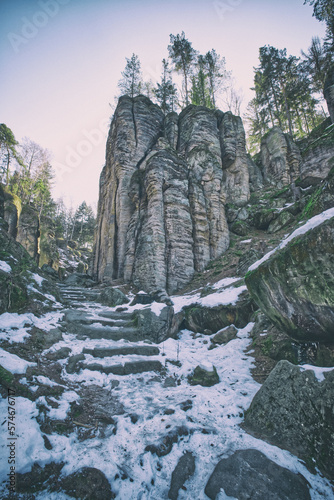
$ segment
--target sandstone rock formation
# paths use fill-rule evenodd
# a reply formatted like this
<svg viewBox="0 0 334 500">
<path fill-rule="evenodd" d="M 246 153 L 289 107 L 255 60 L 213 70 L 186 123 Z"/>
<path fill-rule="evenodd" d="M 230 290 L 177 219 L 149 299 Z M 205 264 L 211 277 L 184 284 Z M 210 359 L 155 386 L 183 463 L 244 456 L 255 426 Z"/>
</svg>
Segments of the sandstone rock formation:
<svg viewBox="0 0 334 500">
<path fill-rule="evenodd" d="M 17 235 L 19 217 L 22 209 L 20 200 L 17 196 L 12 194 L 5 190 L 4 191 L 4 219 L 8 224 L 8 232 L 11 237 L 15 239 Z"/>
<path fill-rule="evenodd" d="M 247 274 L 245 280 L 251 295 L 261 309 L 277 326 L 297 340 L 306 341 L 325 341 L 333 343 L 334 321 L 334 216 L 326 221 L 302 235 L 295 238 L 284 248 L 275 252 L 270 258 L 254 270 Z"/>
<path fill-rule="evenodd" d="M 325 82 L 324 91 L 324 96 L 327 102 L 328 108 L 332 122 L 333 124 L 334 122 L 334 66 L 332 66 L 332 67 L 328 74 Z"/>
<path fill-rule="evenodd" d="M 321 375 L 321 381 L 317 379 L 313 370 L 304 370 L 284 360 L 278 363 L 254 398 L 249 409 L 246 414 L 244 428 L 262 439 L 266 439 L 277 446 L 285 448 L 305 460 L 308 466 L 317 467 L 330 478 L 334 479 L 334 446 L 333 423 L 334 399 L 334 369 Z"/>
<path fill-rule="evenodd" d="M 245 136 L 241 119 L 230 114 L 189 105 L 181 114 L 171 113 L 165 117 L 159 107 L 142 95 L 133 99 L 124 95 L 120 100 L 111 126 L 107 144 L 106 163 L 101 175 L 97 233 L 94 254 L 93 273 L 98 280 L 110 282 L 116 279 L 134 283 L 137 287 L 147 292 L 171 293 L 181 288 L 191 279 L 195 271 L 202 271 L 210 260 L 219 257 L 229 246 L 229 235 L 224 206 L 229 201 L 239 206 L 247 203 L 249 196 L 248 160 L 245 147 Z"/>
<path fill-rule="evenodd" d="M 294 181 L 299 177 L 300 173 L 301 155 L 299 149 L 288 134 L 284 134 L 279 127 L 274 127 L 264 136 L 261 142 L 261 160 L 263 167 L 264 180 L 268 183 L 280 187 L 287 185 Z"/>
<path fill-rule="evenodd" d="M 18 221 L 17 235 L 16 239 L 27 251 L 32 258 L 38 263 L 39 259 L 39 249 L 40 227 L 40 223 L 38 214 L 33 208 L 26 204 L 23 208 Z"/>
</svg>

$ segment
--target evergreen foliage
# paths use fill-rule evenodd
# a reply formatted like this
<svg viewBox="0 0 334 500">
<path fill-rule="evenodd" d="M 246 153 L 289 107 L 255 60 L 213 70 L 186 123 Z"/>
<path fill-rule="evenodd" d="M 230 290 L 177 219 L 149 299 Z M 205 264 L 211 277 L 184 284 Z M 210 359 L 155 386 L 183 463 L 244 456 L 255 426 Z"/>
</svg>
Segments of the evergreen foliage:
<svg viewBox="0 0 334 500">
<path fill-rule="evenodd" d="M 161 108 L 165 115 L 166 114 L 175 110 L 175 106 L 177 102 L 177 90 L 175 84 L 172 82 L 171 71 L 169 68 L 169 64 L 167 60 L 163 58 L 162 63 L 162 69 L 161 82 L 157 83 L 157 87 L 154 89 L 154 93 Z"/>
<path fill-rule="evenodd" d="M 118 85 L 122 93 L 128 95 L 132 98 L 141 93 L 142 85 L 143 85 L 141 71 L 141 65 L 138 56 L 133 53 L 130 59 L 126 58 L 127 63 L 125 69 L 122 73 L 123 78 L 119 81 Z"/>
<path fill-rule="evenodd" d="M 191 42 L 185 38 L 185 34 L 182 30 L 181 36 L 180 34 L 175 35 L 171 34 L 170 37 L 170 44 L 168 47 L 169 55 L 174 65 L 175 71 L 183 75 L 183 81 L 185 96 L 185 101 L 186 107 L 189 103 L 189 97 L 190 91 L 189 86 L 189 82 L 193 70 L 193 66 L 196 60 L 196 52 L 193 48 Z"/>
<path fill-rule="evenodd" d="M 8 128 L 3 122 L 0 126 L 0 151 L 1 173 L 1 180 L 5 179 L 5 184 L 7 187 L 9 183 L 10 173 L 10 169 L 12 162 L 16 160 L 18 164 L 22 165 L 22 160 L 18 151 L 17 150 L 18 142 L 17 142 L 13 133 L 9 127 Z"/>
</svg>

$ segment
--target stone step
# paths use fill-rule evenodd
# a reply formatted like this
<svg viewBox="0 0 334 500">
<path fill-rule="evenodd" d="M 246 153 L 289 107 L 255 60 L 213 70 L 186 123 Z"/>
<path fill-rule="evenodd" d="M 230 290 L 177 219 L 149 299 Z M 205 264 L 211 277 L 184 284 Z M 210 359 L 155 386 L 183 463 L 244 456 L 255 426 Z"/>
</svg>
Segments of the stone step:
<svg viewBox="0 0 334 500">
<path fill-rule="evenodd" d="M 156 360 L 139 360 L 137 361 L 126 362 L 123 364 L 119 364 L 107 366 L 97 363 L 80 363 L 80 369 L 87 369 L 93 371 L 97 371 L 101 373 L 118 375 L 123 376 L 131 374 L 143 373 L 145 372 L 156 371 L 160 372 L 163 368 L 163 366 L 160 361 Z"/>
<path fill-rule="evenodd" d="M 68 333 L 75 333 L 80 340 L 85 338 L 96 339 L 102 339 L 118 341 L 123 339 L 135 342 L 139 341 L 144 340 L 140 332 L 137 328 L 133 327 L 95 327 L 95 328 L 90 325 L 69 325 L 72 327 L 68 329 Z"/>
<path fill-rule="evenodd" d="M 116 311 L 110 311 L 106 310 L 98 313 L 98 316 L 102 318 L 107 318 L 113 320 L 129 319 L 128 320 L 134 319 L 134 314 L 130 312 L 131 313 L 124 311 L 120 312 Z"/>
<path fill-rule="evenodd" d="M 94 349 L 84 348 L 82 353 L 91 355 L 94 357 L 100 358 L 116 356 L 123 355 L 135 355 L 152 356 L 159 355 L 160 351 L 158 347 L 154 346 L 146 345 L 148 346 L 136 345 L 138 346 L 132 345 L 134 346 L 127 346 L 107 348 L 92 348 Z"/>
</svg>

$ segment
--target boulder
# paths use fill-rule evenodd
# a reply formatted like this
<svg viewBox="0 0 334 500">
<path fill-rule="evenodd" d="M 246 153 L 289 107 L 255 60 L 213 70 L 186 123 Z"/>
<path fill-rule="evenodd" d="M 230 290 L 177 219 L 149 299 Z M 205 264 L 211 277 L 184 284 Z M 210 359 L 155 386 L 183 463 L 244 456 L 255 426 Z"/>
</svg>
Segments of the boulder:
<svg viewBox="0 0 334 500">
<path fill-rule="evenodd" d="M 99 297 L 98 301 L 102 304 L 111 307 L 113 307 L 129 303 L 129 300 L 123 292 L 117 288 L 109 287 L 107 287 L 102 290 L 99 296 Z"/>
<path fill-rule="evenodd" d="M 174 314 L 174 310 L 172 306 L 164 306 L 158 315 L 150 309 L 141 309 L 134 312 L 134 321 L 140 333 L 140 338 L 147 339 L 155 343 L 159 343 L 171 337 L 175 337 L 179 330 L 183 317 L 180 313 L 176 315 Z"/>
<path fill-rule="evenodd" d="M 267 229 L 268 233 L 273 233 L 277 232 L 281 230 L 290 224 L 294 221 L 294 215 L 289 212 L 288 210 L 281 211 L 277 218 L 270 223 Z"/>
<path fill-rule="evenodd" d="M 304 477 L 294 473 L 278 465 L 259 451 L 254 449 L 236 451 L 232 456 L 222 460 L 218 463 L 205 488 L 205 493 L 210 499 L 215 500 L 218 496 L 222 489 L 226 496 L 236 498 L 239 500 L 262 500 L 266 499 L 275 500 L 310 500 L 311 498 L 308 488 L 308 484 Z"/>
<path fill-rule="evenodd" d="M 296 237 L 285 247 L 277 251 L 267 260 L 246 275 L 245 280 L 249 292 L 262 311 L 281 329 L 296 339 L 302 341 L 321 341 L 334 343 L 334 216 L 304 234 Z"/>
<path fill-rule="evenodd" d="M 98 469 L 91 467 L 83 467 L 83 468 L 62 479 L 60 483 L 62 491 L 63 490 L 70 496 L 78 499 L 87 498 L 91 500 L 102 500 L 100 499 L 111 500 L 117 496 L 112 492 L 110 484 L 104 474 Z"/>
<path fill-rule="evenodd" d="M 232 325 L 225 328 L 219 332 L 211 338 L 211 342 L 214 344 L 220 345 L 228 343 L 231 340 L 235 339 L 237 335 L 237 331 L 238 331 L 234 325 Z"/>
<path fill-rule="evenodd" d="M 272 222 L 278 217 L 278 213 L 276 212 L 274 208 L 263 208 L 261 209 L 257 209 L 253 214 L 251 218 L 251 223 L 256 229 L 263 230 L 267 230 Z"/>
<path fill-rule="evenodd" d="M 274 127 L 262 138 L 261 145 L 261 162 L 263 166 L 264 181 L 279 188 L 289 184 L 294 181 L 299 177 L 300 173 L 301 155 L 299 149 L 288 134 L 284 134 L 279 127 Z"/>
<path fill-rule="evenodd" d="M 206 330 L 213 332 L 217 332 L 222 329 L 233 324 L 238 328 L 243 328 L 248 324 L 255 309 L 254 304 L 247 293 L 241 294 L 238 302 L 234 305 L 221 305 L 213 307 L 209 307 L 196 304 L 184 308 L 185 317 L 184 322 L 184 328 L 188 329 L 196 333 L 202 333 Z"/>
<path fill-rule="evenodd" d="M 219 377 L 216 369 L 213 365 L 212 369 L 199 366 L 197 366 L 192 374 L 188 376 L 188 380 L 190 385 L 200 385 L 204 387 L 210 387 L 219 383 Z"/>
<path fill-rule="evenodd" d="M 244 276 L 248 270 L 249 267 L 254 263 L 261 258 L 261 253 L 257 250 L 253 248 L 251 248 L 251 249 L 245 252 L 240 258 L 237 267 L 237 274 L 240 276 Z"/>
<path fill-rule="evenodd" d="M 193 475 L 195 471 L 195 458 L 191 452 L 186 452 L 179 460 L 172 474 L 171 483 L 170 489 L 168 494 L 168 498 L 172 500 L 177 500 L 179 491 L 183 486 L 187 479 Z"/>
<path fill-rule="evenodd" d="M 96 284 L 90 276 L 86 274 L 80 273 L 72 273 L 64 280 L 64 284 L 66 285 L 82 287 L 88 287 L 92 286 Z"/>
<path fill-rule="evenodd" d="M 316 371 L 293 365 L 287 361 L 283 360 L 278 363 L 254 398 L 249 409 L 246 413 L 243 426 L 247 431 L 280 447 L 287 449 L 305 461 L 309 467 L 317 467 L 330 478 L 334 479 L 334 427 L 333 423 L 334 405 L 334 369 L 324 373 L 317 378 Z"/>
</svg>

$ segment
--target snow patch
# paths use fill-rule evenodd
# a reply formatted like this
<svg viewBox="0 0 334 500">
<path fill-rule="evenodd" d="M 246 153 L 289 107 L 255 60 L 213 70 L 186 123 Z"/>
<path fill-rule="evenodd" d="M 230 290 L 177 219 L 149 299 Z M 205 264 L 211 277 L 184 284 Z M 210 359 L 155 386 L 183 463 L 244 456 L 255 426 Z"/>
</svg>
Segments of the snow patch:
<svg viewBox="0 0 334 500">
<path fill-rule="evenodd" d="M 325 368 L 323 367 L 317 367 L 312 365 L 308 365 L 307 364 L 303 365 L 299 365 L 299 368 L 303 371 L 310 370 L 314 372 L 315 376 L 319 382 L 321 382 L 325 380 L 325 378 L 324 374 L 329 372 L 334 371 L 334 367 Z"/>
<path fill-rule="evenodd" d="M 42 282 L 46 279 L 44 278 L 39 275 L 35 273 L 31 273 L 31 275 L 34 281 L 40 286 L 42 286 Z"/>
<path fill-rule="evenodd" d="M 6 262 L 4 261 L 0 261 L 0 270 L 6 273 L 10 273 L 12 270 L 11 266 Z"/>
<path fill-rule="evenodd" d="M 7 370 L 14 374 L 21 374 L 25 373 L 28 367 L 37 365 L 36 363 L 27 361 L 21 358 L 14 354 L 12 354 L 0 348 L 0 365 Z"/>
<path fill-rule="evenodd" d="M 166 304 L 164 303 L 153 302 L 150 307 L 152 312 L 157 316 L 159 317 L 162 311 L 166 306 Z"/>
<path fill-rule="evenodd" d="M 310 219 L 302 226 L 298 228 L 289 236 L 285 239 L 275 248 L 263 256 L 261 259 L 257 261 L 248 268 L 248 271 L 252 271 L 258 268 L 261 264 L 269 259 L 276 251 L 281 249 L 285 247 L 292 240 L 298 236 L 302 235 L 321 224 L 325 221 L 333 217 L 334 217 L 334 208 L 331 208 L 315 216 Z"/>
</svg>

